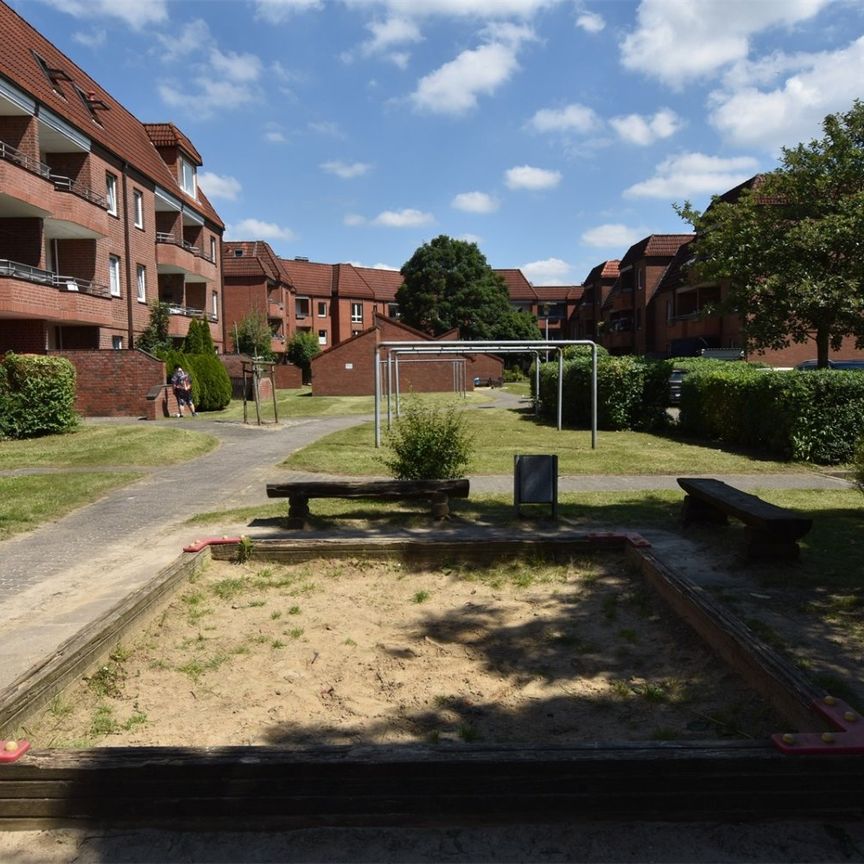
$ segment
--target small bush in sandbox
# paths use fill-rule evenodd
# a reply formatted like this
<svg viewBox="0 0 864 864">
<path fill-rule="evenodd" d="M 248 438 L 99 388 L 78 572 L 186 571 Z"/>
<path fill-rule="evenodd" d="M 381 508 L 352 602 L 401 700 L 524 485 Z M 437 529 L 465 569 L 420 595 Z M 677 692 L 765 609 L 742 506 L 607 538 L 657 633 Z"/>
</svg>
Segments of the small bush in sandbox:
<svg viewBox="0 0 864 864">
<path fill-rule="evenodd" d="M 407 403 L 404 413 L 388 436 L 387 442 L 391 453 L 383 458 L 383 463 L 396 479 L 455 479 L 463 476 L 470 461 L 473 445 L 473 439 L 467 428 L 464 414 L 451 405 L 443 408 L 412 398 Z"/>
</svg>

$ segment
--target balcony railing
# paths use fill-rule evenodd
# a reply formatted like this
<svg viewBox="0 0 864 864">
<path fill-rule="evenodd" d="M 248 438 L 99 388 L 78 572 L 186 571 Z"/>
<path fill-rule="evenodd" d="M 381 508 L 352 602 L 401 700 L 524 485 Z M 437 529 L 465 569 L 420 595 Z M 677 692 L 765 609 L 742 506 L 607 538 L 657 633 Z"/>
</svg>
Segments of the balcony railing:
<svg viewBox="0 0 864 864">
<path fill-rule="evenodd" d="M 177 238 L 173 233 L 163 232 L 156 232 L 156 242 L 179 246 L 197 257 L 201 258 L 211 263 L 215 263 L 214 258 L 197 246 L 188 242 L 182 238 Z"/>
<path fill-rule="evenodd" d="M 62 275 L 53 272 L 17 262 L 4 259 L 0 259 L 0 277 L 9 277 L 40 284 L 49 285 L 60 291 L 86 294 L 100 297 L 111 298 L 110 287 L 105 285 L 77 277 Z"/>
<path fill-rule="evenodd" d="M 69 192 L 90 202 L 106 210 L 108 209 L 108 201 L 106 197 L 94 191 L 89 187 L 80 182 L 61 175 L 51 174 L 49 179 L 54 183 L 55 190 Z"/>
<path fill-rule="evenodd" d="M 0 158 L 16 164 L 25 169 L 46 179 L 50 179 L 51 170 L 50 166 L 31 157 L 14 147 L 4 142 L 0 141 Z"/>
<path fill-rule="evenodd" d="M 168 308 L 169 314 L 192 318 L 204 319 L 214 323 L 218 321 L 218 315 L 205 312 L 202 308 L 184 306 L 179 304 L 169 303 Z"/>
</svg>

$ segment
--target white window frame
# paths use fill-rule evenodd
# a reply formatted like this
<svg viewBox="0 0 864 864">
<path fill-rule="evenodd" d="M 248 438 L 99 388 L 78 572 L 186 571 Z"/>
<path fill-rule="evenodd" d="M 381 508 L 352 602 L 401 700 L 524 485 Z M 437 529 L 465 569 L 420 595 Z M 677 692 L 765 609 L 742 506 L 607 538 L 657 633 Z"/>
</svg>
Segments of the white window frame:
<svg viewBox="0 0 864 864">
<path fill-rule="evenodd" d="M 123 336 L 114 335 L 112 338 L 112 350 L 123 350 Z"/>
<path fill-rule="evenodd" d="M 320 318 L 327 318 L 327 305 L 326 301 L 317 301 L 317 316 Z"/>
<path fill-rule="evenodd" d="M 107 212 L 112 215 L 118 216 L 117 181 L 117 176 L 110 172 L 106 172 L 106 186 Z"/>
<path fill-rule="evenodd" d="M 139 303 L 147 303 L 146 288 L 146 266 L 139 264 L 137 264 L 136 275 L 137 299 Z"/>
<path fill-rule="evenodd" d="M 210 257 L 212 262 L 215 263 L 217 259 L 217 242 L 215 237 L 211 235 L 210 238 Z"/>
<path fill-rule="evenodd" d="M 112 297 L 118 297 L 122 296 L 121 279 L 121 259 L 115 255 L 109 255 L 108 263 L 110 292 Z"/>
<path fill-rule="evenodd" d="M 211 313 L 214 319 L 218 319 L 219 308 L 218 299 L 218 292 L 212 290 L 211 295 Z"/>
<path fill-rule="evenodd" d="M 327 334 L 327 330 L 318 330 L 318 339 L 319 345 L 327 345 L 328 343 Z"/>
<path fill-rule="evenodd" d="M 143 229 L 144 227 L 144 218 L 143 193 L 138 189 L 133 190 L 134 212 L 134 222 L 136 228 Z"/>
<path fill-rule="evenodd" d="M 363 323 L 363 303 L 357 303 L 351 302 L 351 323 Z"/>
<path fill-rule="evenodd" d="M 197 193 L 197 175 L 196 166 L 182 155 L 179 158 L 179 183 L 184 192 L 194 198 Z"/>
</svg>

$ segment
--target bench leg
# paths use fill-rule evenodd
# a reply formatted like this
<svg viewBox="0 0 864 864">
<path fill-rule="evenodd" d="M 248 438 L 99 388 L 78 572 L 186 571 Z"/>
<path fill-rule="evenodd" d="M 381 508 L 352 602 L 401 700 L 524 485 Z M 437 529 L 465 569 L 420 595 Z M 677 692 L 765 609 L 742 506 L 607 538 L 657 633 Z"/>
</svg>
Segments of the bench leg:
<svg viewBox="0 0 864 864">
<path fill-rule="evenodd" d="M 290 529 L 298 529 L 306 527 L 306 523 L 310 512 L 309 509 L 308 497 L 304 495 L 293 495 L 289 497 L 289 509 L 286 527 Z"/>
<path fill-rule="evenodd" d="M 728 524 L 728 518 L 722 511 L 703 501 L 690 495 L 686 495 L 684 499 L 682 513 L 682 521 L 684 526 L 694 523 L 705 522 L 716 524 Z"/>
<path fill-rule="evenodd" d="M 445 493 L 437 493 L 432 495 L 430 500 L 432 517 L 437 520 L 443 520 L 448 518 L 449 514 L 449 496 Z"/>
</svg>

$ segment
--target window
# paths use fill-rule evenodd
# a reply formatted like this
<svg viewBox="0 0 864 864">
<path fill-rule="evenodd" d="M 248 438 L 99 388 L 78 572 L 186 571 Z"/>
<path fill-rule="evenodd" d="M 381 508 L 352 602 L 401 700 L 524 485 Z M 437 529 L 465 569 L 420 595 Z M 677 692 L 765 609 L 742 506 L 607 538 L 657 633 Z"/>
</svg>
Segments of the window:
<svg viewBox="0 0 864 864">
<path fill-rule="evenodd" d="M 123 337 L 115 335 L 116 336 L 112 336 L 112 348 L 115 350 L 123 350 Z"/>
<path fill-rule="evenodd" d="M 108 212 L 112 215 L 116 216 L 118 214 L 117 205 L 117 178 L 115 175 L 106 172 L 106 196 L 108 204 Z"/>
<path fill-rule="evenodd" d="M 309 298 L 295 298 L 295 318 L 299 320 L 307 318 L 310 313 L 310 302 Z"/>
<path fill-rule="evenodd" d="M 362 323 L 363 319 L 363 307 L 362 303 L 351 303 L 351 323 Z"/>
<path fill-rule="evenodd" d="M 135 227 L 143 229 L 144 225 L 143 194 L 140 190 L 133 190 L 134 211 Z"/>
<path fill-rule="evenodd" d="M 387 306 L 387 315 L 392 319 L 398 319 L 400 316 L 399 307 L 397 303 L 389 303 Z"/>
<path fill-rule="evenodd" d="M 218 305 L 218 293 L 214 290 L 211 294 L 211 314 L 214 319 L 218 319 L 218 314 L 219 310 Z"/>
<path fill-rule="evenodd" d="M 319 345 L 327 345 L 327 330 L 318 330 L 318 339 Z"/>
<path fill-rule="evenodd" d="M 146 293 L 146 266 L 138 264 L 136 273 L 137 277 L 136 281 L 137 287 L 137 301 L 145 304 L 147 300 Z"/>
<path fill-rule="evenodd" d="M 327 317 L 327 303 L 319 301 L 317 304 L 317 313 L 318 317 Z"/>
<path fill-rule="evenodd" d="M 211 236 L 210 239 L 210 260 L 215 263 L 217 259 L 217 243 L 215 237 Z"/>
<path fill-rule="evenodd" d="M 180 185 L 184 192 L 193 197 L 196 197 L 196 169 L 194 165 L 184 157 L 180 156 Z"/>
<path fill-rule="evenodd" d="M 111 296 L 120 297 L 121 293 L 120 264 L 120 258 L 113 255 L 109 255 L 109 280 Z"/>
</svg>

